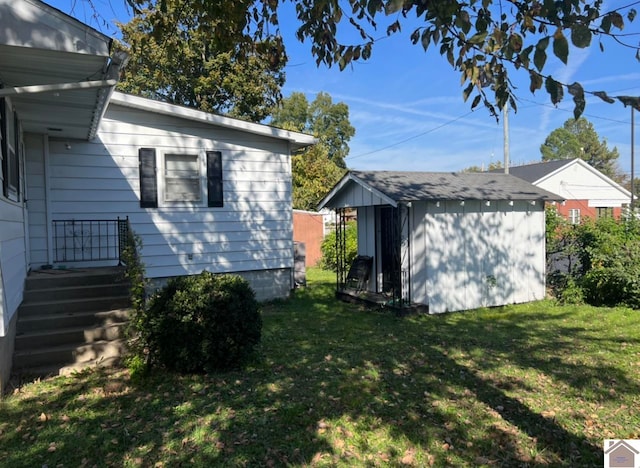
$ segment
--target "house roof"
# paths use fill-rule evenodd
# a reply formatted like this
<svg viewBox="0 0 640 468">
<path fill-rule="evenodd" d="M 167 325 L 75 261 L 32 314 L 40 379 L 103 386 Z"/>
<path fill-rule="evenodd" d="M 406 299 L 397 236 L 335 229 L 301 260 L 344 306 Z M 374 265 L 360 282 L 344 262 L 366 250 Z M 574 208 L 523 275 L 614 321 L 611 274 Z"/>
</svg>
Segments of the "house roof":
<svg viewBox="0 0 640 468">
<path fill-rule="evenodd" d="M 38 0 L 0 0 L 0 82 L 2 86 L 0 95 L 9 97 L 20 117 L 25 131 L 48 134 L 70 138 L 89 139 L 94 136 L 109 97 L 115 86 L 125 57 L 112 54 L 112 39 L 54 8 Z"/>
<path fill-rule="evenodd" d="M 513 166 L 509 168 L 509 173 L 517 177 L 532 183 L 536 182 L 548 175 L 555 172 L 560 169 L 573 163 L 574 159 L 569 159 L 565 160 L 556 160 L 517 166 Z M 503 172 L 503 169 L 489 171 L 492 173 L 496 173 Z"/>
<path fill-rule="evenodd" d="M 573 158 L 575 159 L 556 160 L 511 167 L 508 169 L 510 174 L 536 185 L 540 184 L 551 177 L 573 166 L 577 166 L 581 167 L 595 175 L 611 186 L 620 191 L 626 199 L 632 195 L 628 190 L 580 158 Z M 492 173 L 499 173 L 503 171 L 502 169 L 489 171 Z"/>
<path fill-rule="evenodd" d="M 350 171 L 320 203 L 319 208 L 332 206 L 332 200 L 336 199 L 342 191 L 347 190 L 353 184 L 359 185 L 387 204 L 395 206 L 400 202 L 440 200 L 484 200 L 488 201 L 509 200 L 562 200 L 558 196 L 514 176 L 505 174 L 481 173 L 409 172 L 381 171 Z"/>
<path fill-rule="evenodd" d="M 246 132 L 254 134 L 288 141 L 291 145 L 293 151 L 317 143 L 317 139 L 311 135 L 281 129 L 262 124 L 254 123 L 221 115 L 213 114 L 182 106 L 167 103 L 118 92 L 114 92 L 110 100 L 111 103 L 122 106 L 185 119 Z"/>
</svg>

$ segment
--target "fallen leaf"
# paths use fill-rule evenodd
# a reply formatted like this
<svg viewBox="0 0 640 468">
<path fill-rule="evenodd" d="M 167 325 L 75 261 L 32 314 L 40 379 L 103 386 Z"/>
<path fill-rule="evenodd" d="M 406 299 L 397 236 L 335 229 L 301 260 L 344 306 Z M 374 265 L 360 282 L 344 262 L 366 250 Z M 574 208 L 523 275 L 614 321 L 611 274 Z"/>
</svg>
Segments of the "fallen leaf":
<svg viewBox="0 0 640 468">
<path fill-rule="evenodd" d="M 47 451 L 51 453 L 56 451 L 57 449 L 55 442 L 52 442 L 47 449 Z"/>
<path fill-rule="evenodd" d="M 43 412 L 44 413 L 41 413 L 38 419 L 42 422 L 46 422 L 48 420 L 48 416 Z"/>
<path fill-rule="evenodd" d="M 414 448 L 410 448 L 405 451 L 404 455 L 401 459 L 401 464 L 406 465 L 413 465 L 415 461 L 415 450 Z"/>
</svg>

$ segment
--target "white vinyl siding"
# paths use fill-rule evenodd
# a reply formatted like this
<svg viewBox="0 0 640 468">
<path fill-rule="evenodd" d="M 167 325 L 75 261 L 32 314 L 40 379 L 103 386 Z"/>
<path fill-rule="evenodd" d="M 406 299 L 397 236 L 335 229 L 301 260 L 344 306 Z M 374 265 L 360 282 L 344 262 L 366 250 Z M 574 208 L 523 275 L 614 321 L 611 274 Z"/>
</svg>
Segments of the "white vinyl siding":
<svg viewBox="0 0 640 468">
<path fill-rule="evenodd" d="M 545 293 L 544 232 L 544 213 L 540 207 L 523 201 L 510 203 L 503 201 L 486 203 L 479 201 L 444 201 L 440 202 L 413 202 L 410 213 L 412 226 L 411 249 L 412 264 L 411 268 L 412 302 L 428 304 L 430 313 L 436 313 L 531 301 L 543 298 Z"/>
<path fill-rule="evenodd" d="M 128 217 L 132 228 L 141 237 L 143 259 L 148 277 L 157 278 L 198 273 L 205 269 L 214 272 L 231 272 L 291 268 L 293 264 L 291 177 L 289 146 L 286 141 L 126 108 L 110 105 L 99 129 L 97 140 L 90 142 L 73 141 L 69 150 L 64 140 L 51 140 L 49 147 L 50 202 L 53 219 L 112 219 Z M 184 203 L 162 203 L 156 208 L 140 208 L 140 185 L 138 152 L 140 148 L 154 148 L 159 160 L 158 179 L 164 178 L 160 160 L 166 155 L 198 155 L 202 202 Z M 205 159 L 207 151 L 220 151 L 222 155 L 222 177 L 224 181 L 224 206 L 212 208 L 206 206 L 206 168 Z M 164 192 L 159 190 L 158 199 L 164 200 Z"/>
<path fill-rule="evenodd" d="M 9 200 L 0 196 L 0 245 L 0 337 L 5 336 L 9 324 L 23 298 L 24 283 L 27 273 L 25 242 L 25 224 L 23 207 L 17 203 L 17 190 L 13 196 L 10 189 Z M 7 135 L 7 139 L 13 141 L 12 147 L 15 148 L 16 134 L 14 116 L 13 112 L 7 112 L 6 121 L 0 121 L 0 125 L 7 125 L 14 130 L 5 129 L 4 134 Z M 12 181 L 9 188 L 19 186 L 19 169 L 18 172 L 11 172 L 3 175 Z M 9 166 L 18 167 L 15 158 L 20 156 L 14 152 L 10 157 Z M 11 108 L 10 102 L 7 98 L 7 109 Z"/>
<path fill-rule="evenodd" d="M 629 203 L 630 197 L 622 187 L 594 169 L 585 166 L 578 162 L 566 167 L 535 185 L 558 195 L 562 198 L 568 200 L 588 200 L 588 207 L 619 207 Z"/>
</svg>

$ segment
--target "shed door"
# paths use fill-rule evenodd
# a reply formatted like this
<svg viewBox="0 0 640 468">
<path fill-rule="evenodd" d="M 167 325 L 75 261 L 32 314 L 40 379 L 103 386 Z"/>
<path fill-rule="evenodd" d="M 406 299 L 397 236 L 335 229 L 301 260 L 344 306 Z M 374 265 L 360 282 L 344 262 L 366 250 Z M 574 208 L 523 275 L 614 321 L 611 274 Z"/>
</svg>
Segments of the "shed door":
<svg viewBox="0 0 640 468">
<path fill-rule="evenodd" d="M 380 286 L 382 293 L 392 293 L 399 289 L 400 279 L 399 258 L 400 260 L 399 249 L 400 245 L 398 235 L 398 210 L 392 207 L 380 207 L 378 219 L 380 228 L 379 249 L 379 270 L 381 273 L 382 284 Z"/>
</svg>

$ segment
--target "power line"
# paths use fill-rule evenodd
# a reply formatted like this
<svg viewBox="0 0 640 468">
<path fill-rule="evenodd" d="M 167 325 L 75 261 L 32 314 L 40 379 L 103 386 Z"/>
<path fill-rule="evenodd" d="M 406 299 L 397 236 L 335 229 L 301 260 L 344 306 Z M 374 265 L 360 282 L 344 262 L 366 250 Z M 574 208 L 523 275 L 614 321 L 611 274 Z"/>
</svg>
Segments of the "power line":
<svg viewBox="0 0 640 468">
<path fill-rule="evenodd" d="M 380 148 L 364 153 L 353 156 L 348 156 L 345 158 L 350 160 L 360 158 L 366 156 L 391 148 L 395 147 L 407 142 L 423 136 L 451 124 L 456 122 L 466 117 L 474 112 L 474 110 L 472 110 L 460 116 L 446 122 L 440 125 L 402 140 Z"/>
</svg>

